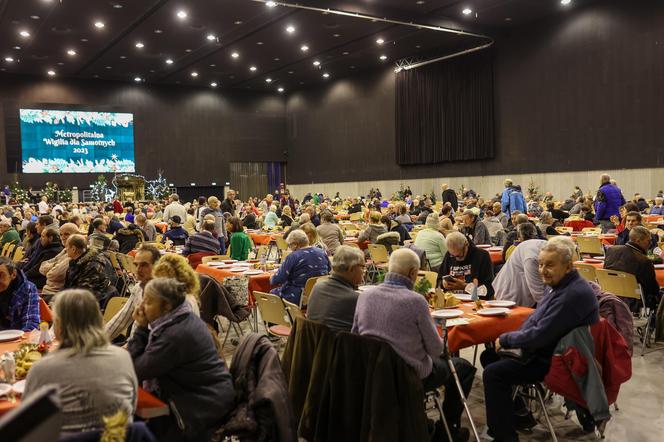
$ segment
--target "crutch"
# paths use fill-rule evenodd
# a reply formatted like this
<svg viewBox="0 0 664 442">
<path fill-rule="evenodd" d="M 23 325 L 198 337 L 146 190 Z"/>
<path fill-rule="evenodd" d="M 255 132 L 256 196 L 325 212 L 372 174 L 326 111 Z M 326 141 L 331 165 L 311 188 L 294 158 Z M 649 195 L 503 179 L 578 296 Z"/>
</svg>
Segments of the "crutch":
<svg viewBox="0 0 664 442">
<path fill-rule="evenodd" d="M 440 321 L 440 322 L 443 333 L 444 348 L 443 352 L 443 356 L 447 362 L 452 376 L 453 376 L 460 396 L 472 428 L 476 441 L 480 442 L 480 437 L 477 429 L 471 414 L 470 409 L 458 376 L 448 348 L 448 335 L 445 318 Z"/>
</svg>

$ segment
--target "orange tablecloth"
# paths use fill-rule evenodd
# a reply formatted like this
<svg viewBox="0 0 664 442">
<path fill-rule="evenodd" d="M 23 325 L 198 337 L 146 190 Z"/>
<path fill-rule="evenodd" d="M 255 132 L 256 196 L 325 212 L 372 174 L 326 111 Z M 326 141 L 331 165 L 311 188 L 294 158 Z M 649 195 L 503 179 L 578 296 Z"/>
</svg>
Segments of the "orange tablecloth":
<svg viewBox="0 0 664 442">
<path fill-rule="evenodd" d="M 649 223 L 658 221 L 664 219 L 664 215 L 659 215 L 656 214 L 652 215 L 644 215 L 643 218 L 643 222 L 645 223 Z"/>
<path fill-rule="evenodd" d="M 599 237 L 603 244 L 609 246 L 610 246 L 614 245 L 617 238 L 617 236 L 613 234 L 600 234 Z M 576 241 L 577 236 L 573 235 L 571 237 L 573 241 Z"/>
<path fill-rule="evenodd" d="M 510 309 L 510 313 L 506 316 L 486 317 L 477 315 L 473 309 L 474 304 L 465 303 L 457 307 L 465 313 L 463 317 L 470 320 L 469 324 L 450 327 L 448 333 L 448 343 L 450 351 L 455 352 L 461 349 L 484 343 L 495 341 L 501 334 L 508 332 L 517 330 L 521 325 L 534 310 L 526 307 L 517 307 Z"/>
<path fill-rule="evenodd" d="M 152 418 L 169 414 L 169 409 L 167 405 L 156 397 L 139 387 L 138 393 L 136 415 L 144 419 Z M 13 341 L 0 343 L 0 354 L 9 351 L 16 351 L 21 343 L 25 343 L 29 335 L 26 333 L 23 338 Z M 0 416 L 20 405 L 20 398 L 13 403 L 3 398 L 0 402 Z"/>
<path fill-rule="evenodd" d="M 248 284 L 249 292 L 253 295 L 253 291 L 268 292 L 275 287 L 270 284 L 270 278 L 274 273 L 267 272 L 259 275 L 254 275 L 248 276 L 249 280 Z M 208 275 L 220 281 L 229 276 L 238 276 L 238 273 L 234 273 L 227 269 L 212 267 L 205 264 L 199 264 L 196 269 L 197 272 Z"/>
<path fill-rule="evenodd" d="M 502 250 L 488 250 L 489 254 L 490 254 L 491 260 L 494 265 L 503 263 L 504 261 L 503 262 Z"/>
<path fill-rule="evenodd" d="M 270 244 L 270 242 L 274 241 L 277 236 L 282 236 L 282 234 L 271 233 L 265 232 L 250 232 L 249 235 L 255 245 L 266 245 Z"/>
<path fill-rule="evenodd" d="M 162 233 L 165 233 L 167 229 L 168 225 L 166 222 L 157 222 L 159 223 L 155 223 L 155 227 Z"/>
<path fill-rule="evenodd" d="M 350 219 L 350 214 L 335 214 L 334 217 L 337 220 L 346 220 Z"/>
<path fill-rule="evenodd" d="M 655 269 L 656 278 L 658 283 L 660 287 L 664 287 L 664 269 Z M 577 263 L 589 264 L 597 268 L 603 268 L 604 263 L 602 262 L 599 263 L 582 261 L 577 261 Z"/>
</svg>

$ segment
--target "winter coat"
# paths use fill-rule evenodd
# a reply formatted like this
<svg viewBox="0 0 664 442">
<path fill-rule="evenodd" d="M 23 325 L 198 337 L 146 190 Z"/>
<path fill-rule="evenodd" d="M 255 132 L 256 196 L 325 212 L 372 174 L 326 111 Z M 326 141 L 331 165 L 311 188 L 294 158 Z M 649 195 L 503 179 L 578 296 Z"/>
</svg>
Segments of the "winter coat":
<svg viewBox="0 0 664 442">
<path fill-rule="evenodd" d="M 605 319 L 622 335 L 626 342 L 631 357 L 633 351 L 634 329 L 633 316 L 628 306 L 618 297 L 610 293 L 602 291 L 600 285 L 591 281 L 589 283 L 595 294 L 599 303 L 599 312 L 601 317 Z"/>
<path fill-rule="evenodd" d="M 193 440 L 199 440 L 196 435 L 204 434 L 218 427 L 233 408 L 235 403 L 235 392 L 230 374 L 224 362 L 217 354 L 211 335 L 203 321 L 190 311 L 174 316 L 171 322 L 155 330 L 149 341 L 150 331 L 145 327 L 137 327 L 128 344 L 128 350 L 132 357 L 139 381 L 154 380 L 158 383 L 158 394 L 161 400 L 169 404 L 173 419 L 180 419 L 184 427 L 183 436 Z"/>
<path fill-rule="evenodd" d="M 55 257 L 63 250 L 63 244 L 59 241 L 55 241 L 40 249 L 39 253 L 33 261 L 31 261 L 31 266 L 23 269 L 27 278 L 32 282 L 40 289 L 46 284 L 46 276 L 41 274 L 39 270 L 42 263 Z"/>
<path fill-rule="evenodd" d="M 620 271 L 635 275 L 637 281 L 643 289 L 645 299 L 649 306 L 652 306 L 656 296 L 659 292 L 659 284 L 657 281 L 653 262 L 646 256 L 645 252 L 633 243 L 629 243 L 625 245 L 615 245 L 607 249 L 604 265 L 605 269 Z"/>
<path fill-rule="evenodd" d="M 115 237 L 119 245 L 119 253 L 126 254 L 130 251 L 137 248 L 137 245 L 145 240 L 144 235 L 140 228 L 133 224 L 131 224 L 126 228 L 120 229 L 116 232 Z"/>
<path fill-rule="evenodd" d="M 99 252 L 93 249 L 88 249 L 85 253 L 78 258 L 70 261 L 69 265 L 65 278 L 65 288 L 80 288 L 90 290 L 100 302 L 104 301 L 108 296 L 111 286 L 111 282 L 105 273 L 106 267 L 106 258 Z"/>
<path fill-rule="evenodd" d="M 596 216 L 596 220 L 609 220 L 611 216 L 620 216 L 619 207 L 625 204 L 625 200 L 620 189 L 616 186 L 610 183 L 606 183 L 601 185 L 597 193 L 594 205 Z"/>
</svg>

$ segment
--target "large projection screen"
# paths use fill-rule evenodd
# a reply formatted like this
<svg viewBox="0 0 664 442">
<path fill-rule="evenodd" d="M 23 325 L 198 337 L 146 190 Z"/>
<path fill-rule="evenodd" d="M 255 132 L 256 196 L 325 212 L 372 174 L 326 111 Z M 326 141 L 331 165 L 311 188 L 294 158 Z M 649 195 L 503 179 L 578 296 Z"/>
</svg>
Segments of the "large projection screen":
<svg viewBox="0 0 664 442">
<path fill-rule="evenodd" d="M 73 110 L 30 109 L 20 108 L 19 112 L 20 120 L 20 132 L 23 173 L 66 173 L 135 172 L 134 149 L 134 126 L 132 113 L 83 111 Z"/>
</svg>

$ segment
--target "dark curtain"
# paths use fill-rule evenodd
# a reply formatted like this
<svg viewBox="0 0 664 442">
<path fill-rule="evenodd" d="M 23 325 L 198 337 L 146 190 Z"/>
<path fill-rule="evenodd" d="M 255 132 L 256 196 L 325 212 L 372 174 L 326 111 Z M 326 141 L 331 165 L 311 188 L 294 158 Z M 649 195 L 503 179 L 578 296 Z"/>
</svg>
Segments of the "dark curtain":
<svg viewBox="0 0 664 442">
<path fill-rule="evenodd" d="M 280 185 L 283 181 L 283 163 L 279 162 L 267 162 L 267 179 L 269 192 L 271 193 L 278 189 Z"/>
<path fill-rule="evenodd" d="M 410 70 L 404 70 L 396 74 L 396 132 L 397 162 L 401 165 L 429 164 L 453 161 L 485 159 L 494 157 L 494 119 L 492 53 L 489 49 L 435 63 Z"/>
<path fill-rule="evenodd" d="M 240 199 L 246 201 L 248 197 L 257 197 L 262 198 L 268 193 L 267 168 L 268 163 L 260 162 L 230 162 L 230 176 L 231 188 L 237 192 Z"/>
</svg>

